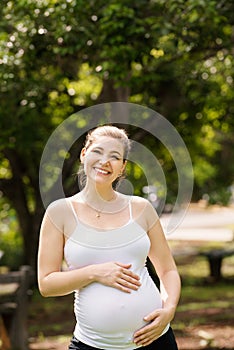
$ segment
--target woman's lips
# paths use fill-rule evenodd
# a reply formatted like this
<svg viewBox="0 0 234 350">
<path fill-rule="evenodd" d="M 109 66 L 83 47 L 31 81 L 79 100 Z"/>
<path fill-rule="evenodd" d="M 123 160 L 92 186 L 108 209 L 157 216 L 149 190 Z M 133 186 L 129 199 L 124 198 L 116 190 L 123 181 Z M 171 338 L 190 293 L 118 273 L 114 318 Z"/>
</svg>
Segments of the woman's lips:
<svg viewBox="0 0 234 350">
<path fill-rule="evenodd" d="M 106 170 L 99 168 L 95 168 L 97 167 L 94 168 L 96 172 L 102 174 L 102 175 L 106 175 L 110 174 L 110 172 Z"/>
</svg>

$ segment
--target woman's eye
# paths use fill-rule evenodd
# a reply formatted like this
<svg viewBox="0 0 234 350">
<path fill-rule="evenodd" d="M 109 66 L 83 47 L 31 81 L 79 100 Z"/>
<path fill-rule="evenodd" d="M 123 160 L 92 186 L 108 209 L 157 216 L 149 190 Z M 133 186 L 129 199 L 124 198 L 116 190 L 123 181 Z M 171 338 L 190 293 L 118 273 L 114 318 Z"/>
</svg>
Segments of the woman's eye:
<svg viewBox="0 0 234 350">
<path fill-rule="evenodd" d="M 117 156 L 113 155 L 110 157 L 115 160 L 119 160 L 121 159 Z"/>
<path fill-rule="evenodd" d="M 96 149 L 95 149 L 91 151 L 98 154 L 101 154 L 101 151 Z"/>
</svg>

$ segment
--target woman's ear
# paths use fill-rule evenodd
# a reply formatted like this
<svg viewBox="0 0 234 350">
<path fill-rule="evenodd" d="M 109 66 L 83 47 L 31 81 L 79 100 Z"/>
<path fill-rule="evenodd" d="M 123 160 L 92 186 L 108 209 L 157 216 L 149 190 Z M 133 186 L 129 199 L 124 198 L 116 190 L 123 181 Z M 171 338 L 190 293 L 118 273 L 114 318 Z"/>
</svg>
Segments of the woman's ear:
<svg viewBox="0 0 234 350">
<path fill-rule="evenodd" d="M 86 148 L 82 148 L 80 155 L 80 159 L 81 163 L 83 163 L 86 152 Z"/>
</svg>

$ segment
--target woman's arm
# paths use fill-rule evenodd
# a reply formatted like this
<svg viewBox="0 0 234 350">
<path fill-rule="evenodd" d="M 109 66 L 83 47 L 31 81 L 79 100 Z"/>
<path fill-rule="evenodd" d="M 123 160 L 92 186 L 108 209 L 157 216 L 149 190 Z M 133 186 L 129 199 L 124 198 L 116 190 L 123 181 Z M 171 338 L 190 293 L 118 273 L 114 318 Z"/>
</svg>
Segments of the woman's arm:
<svg viewBox="0 0 234 350">
<path fill-rule="evenodd" d="M 150 247 L 149 257 L 155 268 L 157 273 L 160 280 L 160 284 L 163 301 L 163 308 L 168 310 L 171 314 L 171 320 L 173 319 L 176 308 L 180 298 L 181 286 L 180 277 L 175 263 L 166 239 L 159 218 L 149 232 L 149 235 L 151 243 L 151 249 Z"/>
<path fill-rule="evenodd" d="M 102 264 L 96 264 L 69 271 L 61 271 L 61 267 L 63 261 L 64 237 L 62 224 L 56 223 L 52 219 L 52 217 L 56 217 L 56 208 L 51 216 L 50 209 L 46 213 L 42 222 L 40 235 L 38 255 L 38 283 L 41 294 L 46 297 L 53 296 L 60 296 L 68 294 L 75 290 L 83 288 L 93 282 L 98 282 L 118 289 L 128 293 L 139 288 L 140 284 L 139 277 L 130 270 L 131 264 L 122 264 L 119 262 L 110 262 Z M 61 218 L 61 211 L 60 213 L 60 220 Z"/>
<path fill-rule="evenodd" d="M 64 239 L 63 228 L 54 223 L 51 217 L 54 217 L 47 211 L 44 217 L 41 227 L 38 254 L 38 283 L 40 292 L 44 296 L 59 296 L 68 294 L 92 282 L 93 278 L 91 268 L 87 267 L 78 270 L 66 271 L 61 271 L 63 259 Z"/>
<path fill-rule="evenodd" d="M 155 218 L 155 222 L 149 230 L 148 233 L 151 243 L 151 247 L 149 253 L 149 257 L 154 266 L 160 281 L 161 292 L 163 301 L 163 308 L 156 310 L 150 314 L 145 316 L 144 320 L 151 323 L 135 333 L 134 341 L 135 341 L 137 345 L 141 344 L 145 346 L 149 344 L 153 341 L 158 338 L 169 322 L 173 319 L 180 296 L 181 286 L 180 278 L 173 258 L 157 214 L 152 211 L 152 208 L 147 208 L 147 214 L 151 213 L 149 217 L 152 219 L 152 214 Z"/>
</svg>

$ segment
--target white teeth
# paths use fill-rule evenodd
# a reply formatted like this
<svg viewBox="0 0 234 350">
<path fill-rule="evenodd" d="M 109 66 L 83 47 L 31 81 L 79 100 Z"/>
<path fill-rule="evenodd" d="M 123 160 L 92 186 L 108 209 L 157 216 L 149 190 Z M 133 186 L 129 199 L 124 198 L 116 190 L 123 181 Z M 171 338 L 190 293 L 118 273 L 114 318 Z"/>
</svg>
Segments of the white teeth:
<svg viewBox="0 0 234 350">
<path fill-rule="evenodd" d="M 108 175 L 108 172 L 104 170 L 96 168 L 95 170 L 98 172 L 99 172 L 106 175 L 107 173 Z"/>
</svg>

